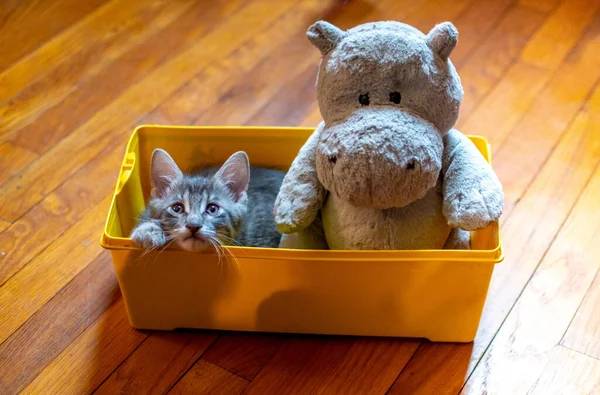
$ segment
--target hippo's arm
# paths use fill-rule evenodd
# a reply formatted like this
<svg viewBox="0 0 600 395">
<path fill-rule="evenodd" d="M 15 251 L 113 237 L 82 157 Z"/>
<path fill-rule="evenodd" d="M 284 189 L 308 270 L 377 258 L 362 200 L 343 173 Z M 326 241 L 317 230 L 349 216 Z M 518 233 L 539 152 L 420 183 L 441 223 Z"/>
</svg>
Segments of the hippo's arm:
<svg viewBox="0 0 600 395">
<path fill-rule="evenodd" d="M 491 167 L 472 142 L 465 135 L 452 128 L 444 137 L 444 150 L 442 162 L 444 200 L 443 205 L 443 213 L 451 227 L 470 231 L 480 229 L 499 219 L 503 209 L 503 190 L 499 180 Z"/>
<path fill-rule="evenodd" d="M 325 125 L 322 121 L 303 146 L 294 160 L 284 179 L 276 200 L 274 208 L 275 221 L 279 232 L 285 234 L 297 232 L 306 228 L 314 221 L 324 202 L 326 192 L 317 175 L 316 162 L 316 153 L 319 136 Z"/>
</svg>

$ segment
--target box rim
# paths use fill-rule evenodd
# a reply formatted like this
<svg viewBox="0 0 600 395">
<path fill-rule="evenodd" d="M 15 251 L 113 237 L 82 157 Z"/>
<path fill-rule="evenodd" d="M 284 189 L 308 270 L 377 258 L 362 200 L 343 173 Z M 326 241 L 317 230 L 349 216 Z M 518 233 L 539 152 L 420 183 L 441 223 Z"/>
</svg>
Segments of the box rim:
<svg viewBox="0 0 600 395">
<path fill-rule="evenodd" d="M 228 246 L 227 248 L 233 253 L 237 251 L 236 258 L 317 261 L 398 261 L 424 261 L 441 260 L 451 262 L 465 262 L 498 263 L 504 261 L 504 256 L 499 223 L 496 222 L 498 238 L 498 245 L 492 250 L 456 250 L 434 249 L 412 250 L 303 250 L 280 248 L 264 248 Z M 132 145 L 140 130 L 147 129 L 209 130 L 282 131 L 313 131 L 315 127 L 295 126 L 194 126 L 143 124 L 137 126 L 130 135 L 119 171 L 119 176 L 125 164 Z M 108 235 L 108 227 L 120 186 L 120 177 L 117 178 L 116 183 L 100 240 L 100 245 L 105 249 L 111 251 L 144 251 L 139 247 L 134 245 L 130 238 L 122 237 L 112 237 Z M 492 154 L 490 145 L 485 137 L 478 135 L 465 135 L 471 139 L 479 139 L 485 143 L 487 150 L 487 161 L 491 164 Z M 162 252 L 174 252 L 186 254 L 201 254 L 216 255 L 216 252 L 190 252 L 171 247 Z"/>
</svg>

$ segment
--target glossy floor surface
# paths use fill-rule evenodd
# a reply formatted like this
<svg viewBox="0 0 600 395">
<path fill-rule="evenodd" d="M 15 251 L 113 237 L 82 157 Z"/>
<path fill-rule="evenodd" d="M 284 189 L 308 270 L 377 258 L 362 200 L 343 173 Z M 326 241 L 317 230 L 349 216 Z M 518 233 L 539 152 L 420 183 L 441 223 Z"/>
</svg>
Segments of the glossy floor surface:
<svg viewBox="0 0 600 395">
<path fill-rule="evenodd" d="M 600 8 L 599 0 L 211 0 L 3 0 L 0 5 L 0 393 L 85 394 L 89 393 L 318 394 L 591 394 L 600 392 L 600 217 Z M 185 125 L 316 125 L 320 119 L 313 88 L 320 55 L 305 38 L 306 28 L 319 18 L 347 28 L 368 20 L 398 19 L 427 32 L 435 23 L 450 20 L 458 27 L 461 41 L 451 57 L 461 76 L 466 92 L 458 126 L 463 133 L 484 135 L 492 145 L 494 166 L 505 188 L 506 209 L 501 221 L 506 259 L 496 267 L 476 342 L 469 344 L 434 344 L 417 340 L 282 336 L 204 332 L 162 333 L 135 331 L 129 325 L 109 254 L 98 243 L 127 137 L 141 123 Z"/>
</svg>

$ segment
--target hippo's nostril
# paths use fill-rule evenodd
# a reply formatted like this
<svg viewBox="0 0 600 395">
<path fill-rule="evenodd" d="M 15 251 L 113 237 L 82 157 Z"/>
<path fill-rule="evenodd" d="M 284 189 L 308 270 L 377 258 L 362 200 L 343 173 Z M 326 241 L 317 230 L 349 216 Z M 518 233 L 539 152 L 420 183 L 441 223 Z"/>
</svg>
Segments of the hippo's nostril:
<svg viewBox="0 0 600 395">
<path fill-rule="evenodd" d="M 331 156 L 330 155 L 328 159 L 330 163 L 335 164 L 337 161 L 337 157 L 334 155 Z"/>
<path fill-rule="evenodd" d="M 416 161 L 413 159 L 412 159 L 408 161 L 406 165 L 406 169 L 410 170 L 415 169 L 416 165 Z"/>
</svg>

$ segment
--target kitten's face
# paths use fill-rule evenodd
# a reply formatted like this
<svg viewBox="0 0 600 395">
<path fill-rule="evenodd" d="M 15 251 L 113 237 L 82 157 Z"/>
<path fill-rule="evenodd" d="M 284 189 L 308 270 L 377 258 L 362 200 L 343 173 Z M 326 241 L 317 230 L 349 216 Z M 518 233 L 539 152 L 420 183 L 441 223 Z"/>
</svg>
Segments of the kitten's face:
<svg viewBox="0 0 600 395">
<path fill-rule="evenodd" d="M 170 157 L 166 157 L 164 151 L 153 156 L 152 172 L 153 186 L 153 197 L 150 202 L 151 215 L 160 221 L 161 226 L 167 237 L 183 249 L 189 251 L 201 251 L 217 247 L 218 244 L 230 244 L 237 236 L 244 215 L 247 209 L 247 198 L 246 194 L 249 178 L 249 166 L 245 153 L 235 153 L 214 175 L 202 176 L 190 176 L 181 173 Z"/>
</svg>

